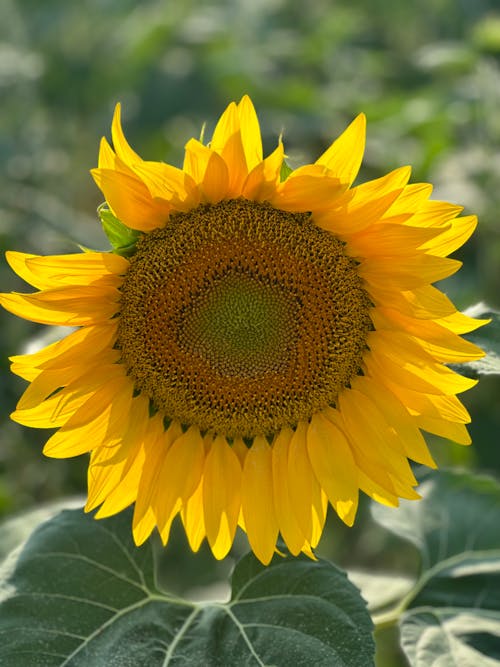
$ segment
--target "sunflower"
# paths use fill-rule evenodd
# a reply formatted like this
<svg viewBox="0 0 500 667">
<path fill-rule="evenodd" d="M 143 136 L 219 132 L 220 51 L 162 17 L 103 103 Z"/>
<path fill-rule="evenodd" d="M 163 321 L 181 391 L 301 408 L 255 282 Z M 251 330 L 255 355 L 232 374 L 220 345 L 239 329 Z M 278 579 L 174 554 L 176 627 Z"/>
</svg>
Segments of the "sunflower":
<svg viewBox="0 0 500 667">
<path fill-rule="evenodd" d="M 6 257 L 16 273 L 40 291 L 33 294 L 2 294 L 1 304 L 14 314 L 39 323 L 77 327 L 63 339 L 35 353 L 12 357 L 12 371 L 31 382 L 11 417 L 25 426 L 59 429 L 47 441 L 43 452 L 50 457 L 71 457 L 90 452 L 87 512 L 100 506 L 96 518 L 111 516 L 134 503 L 133 534 L 137 545 L 145 541 L 156 526 L 166 545 L 173 520 L 179 514 L 192 550 L 197 551 L 205 536 L 216 559 L 226 556 L 239 526 L 246 532 L 253 552 L 265 564 L 273 557 L 279 533 L 292 554 L 311 553 L 322 535 L 328 503 L 348 526 L 354 522 L 360 490 L 382 503 L 396 507 L 399 498 L 419 498 L 409 460 L 435 468 L 421 430 L 467 445 L 469 415 L 456 396 L 476 384 L 445 365 L 481 358 L 483 351 L 459 336 L 483 324 L 462 314 L 433 283 L 454 273 L 462 264 L 446 256 L 465 242 L 477 224 L 475 216 L 458 217 L 461 207 L 430 199 L 431 185 L 409 183 L 410 169 L 404 166 L 376 180 L 352 187 L 364 152 L 365 116 L 360 114 L 316 162 L 291 171 L 286 167 L 282 142 L 264 159 L 259 122 L 248 96 L 224 111 L 208 145 L 191 138 L 186 145 L 183 168 L 140 159 L 124 138 L 118 104 L 112 123 L 112 146 L 103 138 L 94 179 L 107 200 L 102 213 L 128 235 L 128 248 L 48 257 L 9 251 Z"/>
</svg>

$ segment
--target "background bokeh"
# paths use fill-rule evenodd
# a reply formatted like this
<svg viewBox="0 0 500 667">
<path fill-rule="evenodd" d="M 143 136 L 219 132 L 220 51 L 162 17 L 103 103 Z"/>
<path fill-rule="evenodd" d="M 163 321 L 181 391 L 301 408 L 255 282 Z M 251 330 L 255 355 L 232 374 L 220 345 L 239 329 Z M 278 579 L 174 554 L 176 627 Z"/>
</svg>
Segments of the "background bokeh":
<svg viewBox="0 0 500 667">
<path fill-rule="evenodd" d="M 122 101 L 126 135 L 144 158 L 181 163 L 184 143 L 207 123 L 207 137 L 228 102 L 248 92 L 257 107 L 268 152 L 282 132 L 292 167 L 315 158 L 361 110 L 368 116 L 368 144 L 360 180 L 373 179 L 402 164 L 413 164 L 413 181 L 426 180 L 435 184 L 434 197 L 464 204 L 466 212 L 480 215 L 480 229 L 466 248 L 455 255 L 466 263 L 459 275 L 447 281 L 445 289 L 461 308 L 481 300 L 500 307 L 500 240 L 498 214 L 500 202 L 500 11 L 497 0 L 335 0 L 185 0 L 178 2 L 163 0 L 81 0 L 3 0 L 0 4 L 0 238 L 2 291 L 25 288 L 7 267 L 2 254 L 7 249 L 46 253 L 77 251 L 77 244 L 102 249 L 108 247 L 94 213 L 102 198 L 88 172 L 96 164 L 99 138 L 108 133 L 115 102 Z M 40 447 L 49 434 L 20 427 L 7 419 L 25 384 L 8 373 L 7 355 L 21 352 L 47 329 L 0 313 L 1 414 L 0 471 L 0 517 L 46 501 L 85 491 L 85 457 L 67 461 L 43 459 Z M 491 375 L 463 399 L 472 413 L 473 449 L 435 440 L 433 450 L 439 462 L 500 474 L 500 383 Z M 325 553 L 341 562 L 376 563 L 381 549 L 379 536 L 369 526 L 365 508 L 355 529 L 346 532 L 334 519 L 322 546 Z M 386 556 L 385 566 L 405 562 L 400 555 Z M 202 570 L 199 559 L 192 567 Z"/>
</svg>

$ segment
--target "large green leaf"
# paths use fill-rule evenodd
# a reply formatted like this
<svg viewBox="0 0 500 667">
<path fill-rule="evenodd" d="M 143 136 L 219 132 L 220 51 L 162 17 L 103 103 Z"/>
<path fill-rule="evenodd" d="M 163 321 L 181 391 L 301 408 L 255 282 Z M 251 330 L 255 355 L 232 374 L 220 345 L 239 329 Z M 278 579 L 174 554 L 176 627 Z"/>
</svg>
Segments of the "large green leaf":
<svg viewBox="0 0 500 667">
<path fill-rule="evenodd" d="M 423 608 L 405 616 L 402 626 L 402 645 L 412 667 L 496 667 L 500 664 L 499 655 L 498 619 L 492 619 L 489 614 L 478 609 L 473 611 L 464 610 L 459 612 L 455 609 L 443 609 Z"/>
<path fill-rule="evenodd" d="M 244 557 L 236 567 L 232 579 L 232 599 L 227 603 L 194 604 L 170 597 L 160 590 L 155 581 L 155 558 L 150 542 L 139 548 L 133 544 L 130 533 L 130 512 L 99 522 L 77 509 L 62 512 L 38 528 L 26 543 L 9 555 L 0 572 L 3 599 L 0 603 L 0 664 L 4 667 L 207 667 L 304 665 L 331 667 L 368 667 L 373 664 L 372 623 L 359 592 L 347 579 L 345 574 L 327 562 L 276 557 L 268 568 L 263 566 L 251 554 Z"/>
<path fill-rule="evenodd" d="M 5 521 L 0 526 L 0 561 L 29 537 L 30 533 L 40 524 L 58 513 L 63 509 L 82 507 L 85 503 L 84 497 L 75 497 L 43 504 L 39 507 L 12 517 Z"/>
<path fill-rule="evenodd" d="M 472 475 L 466 472 L 441 470 L 435 473 L 426 473 L 418 490 L 424 498 L 420 502 L 402 500 L 399 508 L 391 508 L 381 505 L 374 505 L 372 512 L 375 520 L 392 532 L 413 543 L 421 553 L 423 571 L 456 554 L 475 550 L 497 549 L 500 545 L 500 485 L 492 478 Z"/>
<path fill-rule="evenodd" d="M 488 551 L 467 553 L 448 559 L 432 570 L 411 602 L 409 611 L 403 615 L 401 626 L 401 642 L 413 666 L 423 667 L 434 663 L 459 667 L 471 667 L 500 665 L 500 549 Z"/>
<path fill-rule="evenodd" d="M 401 537 L 410 541 L 420 550 L 422 567 L 419 579 L 400 607 L 406 609 L 400 620 L 402 646 L 413 667 L 427 667 L 433 665 L 445 667 L 471 667 L 500 665 L 500 485 L 492 479 L 461 472 L 442 471 L 428 475 L 421 487 L 423 500 L 417 503 L 404 502 L 397 512 L 382 507 L 374 508 L 374 515 L 379 522 Z"/>
<path fill-rule="evenodd" d="M 361 570 L 349 570 L 348 573 L 349 578 L 362 593 L 363 598 L 366 600 L 368 609 L 373 613 L 379 613 L 392 607 L 410 592 L 414 588 L 415 582 L 415 578 L 387 572 L 383 573 L 373 572 L 369 572 Z"/>
</svg>

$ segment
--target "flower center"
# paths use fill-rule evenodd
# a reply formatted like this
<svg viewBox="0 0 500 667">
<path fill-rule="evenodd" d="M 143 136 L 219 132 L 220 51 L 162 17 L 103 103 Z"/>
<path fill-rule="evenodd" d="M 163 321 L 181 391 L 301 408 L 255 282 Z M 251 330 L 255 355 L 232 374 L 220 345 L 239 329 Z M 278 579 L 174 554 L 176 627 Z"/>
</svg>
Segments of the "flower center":
<svg viewBox="0 0 500 667">
<path fill-rule="evenodd" d="M 167 417 L 233 437 L 253 437 L 258 434 L 271 435 L 283 427 L 310 418 L 315 411 L 336 403 L 337 395 L 359 371 L 370 325 L 369 310 L 371 304 L 357 272 L 355 261 L 345 255 L 342 241 L 315 225 L 308 214 L 287 213 L 267 204 L 240 199 L 223 201 L 215 205 L 201 205 L 187 213 L 173 213 L 166 226 L 141 237 L 123 283 L 117 346 L 137 390 L 147 393 L 154 407 Z"/>
<path fill-rule="evenodd" d="M 189 341 L 188 346 L 226 376 L 253 378 L 270 371 L 278 372 L 286 360 L 287 340 L 293 331 L 292 313 L 296 310 L 293 295 L 249 276 L 234 271 L 214 282 L 212 289 L 204 291 L 193 300 L 182 319 L 180 341 Z"/>
</svg>

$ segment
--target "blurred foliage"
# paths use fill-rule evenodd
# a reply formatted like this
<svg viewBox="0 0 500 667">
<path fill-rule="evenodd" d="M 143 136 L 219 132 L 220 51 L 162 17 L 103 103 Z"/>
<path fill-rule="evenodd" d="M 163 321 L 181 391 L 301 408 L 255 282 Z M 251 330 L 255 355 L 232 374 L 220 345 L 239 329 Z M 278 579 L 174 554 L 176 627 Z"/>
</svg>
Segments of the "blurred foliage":
<svg viewBox="0 0 500 667">
<path fill-rule="evenodd" d="M 207 122 L 207 137 L 227 102 L 249 92 L 258 110 L 266 149 L 274 148 L 279 134 L 283 132 L 291 167 L 316 157 L 360 110 L 368 116 L 368 145 L 360 180 L 377 177 L 402 164 L 413 164 L 413 179 L 434 182 L 436 198 L 458 202 L 481 217 L 477 235 L 457 256 L 466 263 L 459 275 L 447 281 L 445 289 L 461 308 L 483 298 L 494 307 L 500 306 L 500 241 L 497 218 L 500 202 L 500 16 L 497 0 L 417 0 L 411 4 L 392 0 L 309 0 L 306 7 L 300 0 L 143 0 L 83 0 L 77 3 L 60 0 L 4 0 L 0 5 L 0 154 L 2 187 L 0 193 L 0 248 L 46 253 L 75 251 L 78 245 L 107 248 L 95 211 L 102 199 L 87 170 L 96 165 L 99 137 L 109 133 L 114 103 L 122 101 L 126 133 L 135 149 L 146 158 L 181 163 L 184 143 Z M 47 433 L 20 428 L 7 419 L 25 383 L 9 375 L 7 355 L 22 352 L 26 340 L 40 335 L 42 328 L 2 313 L 0 349 L 2 423 L 0 449 L 0 515 L 84 489 L 86 457 L 67 461 L 46 460 L 40 452 Z M 474 417 L 471 430 L 475 445 L 469 449 L 436 440 L 433 450 L 438 461 L 500 472 L 500 450 L 495 444 L 500 426 L 500 390 L 498 377 L 488 377 L 464 399 Z M 376 560 L 380 545 L 372 545 L 361 514 L 360 527 L 348 532 L 333 518 L 322 549 L 330 555 L 344 559 Z M 1 260 L 2 291 L 25 288 Z"/>
</svg>

